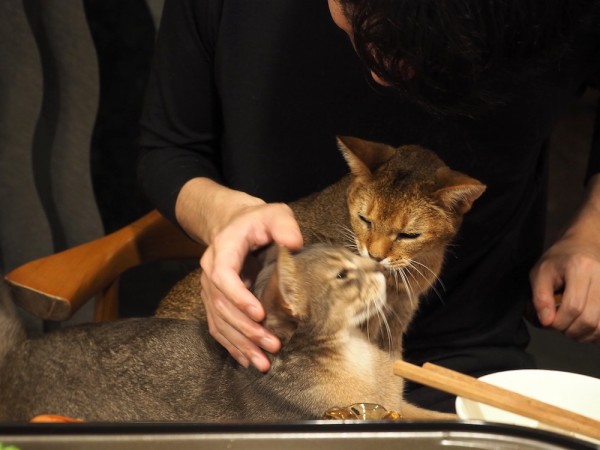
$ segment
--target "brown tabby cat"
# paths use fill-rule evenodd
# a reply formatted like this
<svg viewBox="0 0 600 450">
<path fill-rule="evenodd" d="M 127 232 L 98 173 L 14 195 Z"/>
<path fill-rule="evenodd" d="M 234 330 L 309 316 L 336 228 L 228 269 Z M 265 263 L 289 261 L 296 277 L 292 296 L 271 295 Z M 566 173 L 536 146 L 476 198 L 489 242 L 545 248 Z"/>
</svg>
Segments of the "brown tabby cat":
<svg viewBox="0 0 600 450">
<path fill-rule="evenodd" d="M 209 335 L 206 327 L 193 320 L 150 318 L 130 319 L 65 328 L 35 339 L 24 338 L 7 295 L 0 304 L 0 389 L 0 421 L 25 421 L 38 414 L 60 414 L 89 421 L 283 421 L 320 418 L 328 408 L 362 402 L 377 403 L 401 413 L 405 418 L 442 419 L 455 416 L 424 410 L 402 401 L 403 380 L 394 375 L 390 355 L 371 344 L 357 326 L 381 311 L 385 301 L 385 280 L 379 264 L 372 260 L 358 256 L 343 248 L 317 244 L 292 255 L 283 248 L 263 269 L 256 282 L 255 293 L 266 309 L 265 326 L 273 331 L 285 344 L 280 352 L 272 357 L 272 368 L 267 375 L 239 366 Z"/>
<path fill-rule="evenodd" d="M 402 338 L 418 305 L 419 296 L 431 288 L 441 269 L 446 248 L 459 229 L 464 215 L 486 188 L 479 181 L 451 169 L 434 153 L 422 147 L 410 145 L 397 148 L 352 137 L 338 137 L 338 143 L 350 169 L 350 174 L 325 189 L 290 204 L 302 231 L 305 243 L 326 242 L 344 245 L 360 254 L 378 260 L 385 267 L 388 287 L 388 304 L 385 316 L 372 318 L 364 329 L 382 348 L 401 354 Z M 200 297 L 200 276 L 197 270 L 180 282 L 162 301 L 156 313 L 159 317 L 202 318 L 204 314 Z"/>
</svg>

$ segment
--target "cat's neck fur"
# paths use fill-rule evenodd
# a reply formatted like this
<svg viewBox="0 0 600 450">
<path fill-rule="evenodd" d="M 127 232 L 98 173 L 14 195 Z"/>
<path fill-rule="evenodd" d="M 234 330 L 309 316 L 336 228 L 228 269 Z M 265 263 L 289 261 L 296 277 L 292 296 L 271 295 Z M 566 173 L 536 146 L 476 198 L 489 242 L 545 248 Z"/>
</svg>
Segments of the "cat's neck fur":
<svg viewBox="0 0 600 450">
<path fill-rule="evenodd" d="M 354 237 L 350 227 L 347 199 L 347 192 L 352 180 L 351 175 L 346 175 L 335 183 L 318 192 L 304 197 L 289 204 L 301 229 L 305 245 L 316 243 L 334 243 L 351 249 L 355 246 Z"/>
</svg>

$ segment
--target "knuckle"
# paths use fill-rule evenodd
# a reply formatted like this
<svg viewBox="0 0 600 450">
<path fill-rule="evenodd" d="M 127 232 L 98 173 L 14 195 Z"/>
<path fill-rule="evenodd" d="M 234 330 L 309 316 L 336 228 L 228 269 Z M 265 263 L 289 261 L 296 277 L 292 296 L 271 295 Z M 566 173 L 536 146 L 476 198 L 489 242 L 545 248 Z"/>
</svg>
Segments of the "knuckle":
<svg viewBox="0 0 600 450">
<path fill-rule="evenodd" d="M 545 270 L 550 268 L 553 264 L 551 260 L 546 257 L 543 257 L 535 267 L 534 266 L 533 272 L 537 273 L 545 271 Z"/>
<path fill-rule="evenodd" d="M 565 329 L 565 335 L 570 338 L 580 342 L 590 342 L 595 340 L 595 337 L 600 331 L 599 327 L 595 320 L 588 318 L 584 317 L 580 317 L 577 321 L 572 324 L 566 331 Z"/>
<path fill-rule="evenodd" d="M 212 270 L 212 264 L 213 260 L 211 252 L 208 251 L 204 253 L 204 254 L 200 259 L 199 263 L 201 268 L 204 273 L 210 273 Z"/>
<path fill-rule="evenodd" d="M 221 285 L 223 282 L 223 276 L 221 271 L 216 269 L 211 272 L 209 281 L 213 284 L 217 286 Z"/>
<path fill-rule="evenodd" d="M 243 355 L 250 354 L 252 350 L 252 345 L 251 343 L 247 343 L 242 340 L 241 340 L 234 345 L 236 346 L 232 346 L 234 350 L 233 350 L 236 354 Z M 232 353 L 232 351 L 229 352 Z"/>
<path fill-rule="evenodd" d="M 291 208 L 288 204 L 280 202 L 281 203 L 276 203 L 275 205 L 281 212 L 288 213 L 292 213 L 292 209 Z"/>
<path fill-rule="evenodd" d="M 537 294 L 541 287 L 537 285 L 539 281 L 540 282 L 545 278 L 552 276 L 555 270 L 553 263 L 547 259 L 542 259 L 530 270 L 529 275 L 529 279 L 534 289 L 534 294 Z"/>
<path fill-rule="evenodd" d="M 583 310 L 583 306 L 579 303 L 574 303 L 570 302 L 565 305 L 565 303 L 561 306 L 569 316 L 574 317 L 578 317 L 582 314 Z"/>
<path fill-rule="evenodd" d="M 244 330 L 244 333 L 249 340 L 253 342 L 256 342 L 262 338 L 262 334 L 259 328 L 257 327 L 251 326 Z"/>
<path fill-rule="evenodd" d="M 600 318 L 596 317 L 597 318 L 591 318 L 587 320 L 587 324 L 592 335 L 597 336 L 595 337 L 600 337 Z"/>
<path fill-rule="evenodd" d="M 220 342 L 221 336 L 221 334 L 216 325 L 214 321 L 210 320 L 212 321 L 209 321 L 208 326 L 209 334 L 218 341 Z"/>
<path fill-rule="evenodd" d="M 249 344 L 248 340 L 255 342 L 261 335 L 261 326 L 249 318 L 246 317 L 246 320 L 241 320 L 238 322 L 236 327 L 239 333 L 244 337 L 243 341 Z"/>
<path fill-rule="evenodd" d="M 587 255 L 577 254 L 572 257 L 569 263 L 573 266 L 574 270 L 586 272 L 592 269 L 597 263 L 594 259 Z"/>
<path fill-rule="evenodd" d="M 224 242 L 225 244 L 228 240 L 227 236 L 222 232 L 220 232 L 213 237 L 211 245 L 213 252 L 217 252 L 217 249 L 221 248 Z"/>
<path fill-rule="evenodd" d="M 221 298 L 213 298 L 212 301 L 212 305 L 213 309 L 217 316 L 222 317 L 226 316 L 227 310 L 227 305 L 225 301 Z"/>
<path fill-rule="evenodd" d="M 587 318 L 586 317 L 582 317 L 579 322 L 579 326 L 581 331 L 586 334 L 589 334 L 593 332 L 596 327 L 596 324 Z"/>
</svg>

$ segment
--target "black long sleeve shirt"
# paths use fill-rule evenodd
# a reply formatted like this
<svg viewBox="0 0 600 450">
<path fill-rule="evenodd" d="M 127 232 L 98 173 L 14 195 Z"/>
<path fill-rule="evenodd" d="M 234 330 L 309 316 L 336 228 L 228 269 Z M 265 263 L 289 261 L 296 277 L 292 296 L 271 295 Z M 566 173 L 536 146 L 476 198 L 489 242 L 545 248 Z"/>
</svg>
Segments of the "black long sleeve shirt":
<svg viewBox="0 0 600 450">
<path fill-rule="evenodd" d="M 193 177 L 204 176 L 270 201 L 291 201 L 336 181 L 348 169 L 335 144 L 335 135 L 351 135 L 395 145 L 419 144 L 434 150 L 451 167 L 481 180 L 489 187 L 467 215 L 460 232 L 447 256 L 438 292 L 426 296 L 405 340 L 405 357 L 415 362 L 433 361 L 476 375 L 497 370 L 528 366 L 532 363 L 523 350 L 529 338 L 521 316 L 531 294 L 527 274 L 542 252 L 547 168 L 547 140 L 560 115 L 584 89 L 598 81 L 598 42 L 584 42 L 570 61 L 518 92 L 516 100 L 476 119 L 435 117 L 373 83 L 343 32 L 334 25 L 325 0 L 166 0 L 143 118 L 139 172 L 142 186 L 157 208 L 173 220 L 176 196 L 184 183 Z M 597 135 L 592 147 L 588 176 L 600 171 L 600 139 Z"/>
</svg>

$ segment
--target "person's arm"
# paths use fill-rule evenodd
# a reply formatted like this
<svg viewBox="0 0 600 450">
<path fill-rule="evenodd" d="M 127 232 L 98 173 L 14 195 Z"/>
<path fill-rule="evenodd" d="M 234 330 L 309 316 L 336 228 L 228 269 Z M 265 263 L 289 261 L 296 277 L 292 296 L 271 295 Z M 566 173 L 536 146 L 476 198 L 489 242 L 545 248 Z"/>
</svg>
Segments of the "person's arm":
<svg viewBox="0 0 600 450">
<path fill-rule="evenodd" d="M 260 370 L 267 370 L 270 363 L 260 348 L 270 352 L 278 351 L 280 342 L 256 322 L 263 318 L 264 312 L 259 302 L 248 290 L 239 274 L 248 252 L 272 241 L 295 249 L 302 245 L 301 233 L 290 209 L 282 204 L 266 204 L 262 199 L 224 187 L 220 167 L 220 142 L 224 123 L 214 76 L 214 56 L 222 0 L 166 0 L 156 45 L 154 65 L 149 79 L 145 106 L 141 122 L 141 154 L 138 165 L 138 174 L 143 191 L 156 208 L 172 221 L 178 223 L 190 237 L 209 244 L 202 259 L 202 299 L 205 304 L 211 334 L 245 367 L 251 362 Z"/>
<path fill-rule="evenodd" d="M 220 142 L 223 129 L 219 99 L 214 72 L 215 48 L 222 0 L 166 0 L 156 41 L 153 64 L 148 80 L 144 107 L 141 118 L 140 153 L 138 164 L 138 178 L 144 194 L 159 211 L 175 223 L 175 206 L 180 190 L 191 178 L 206 177 L 222 183 L 220 160 Z"/>
<path fill-rule="evenodd" d="M 541 324 L 558 330 L 570 337 L 582 342 L 600 342 L 600 175 L 596 175 L 589 181 L 588 192 L 585 202 L 570 225 L 558 241 L 547 250 L 532 272 L 533 299 Z M 554 305 L 554 292 L 564 289 L 561 306 L 557 310 Z"/>
<path fill-rule="evenodd" d="M 597 112 L 595 129 L 588 169 L 587 192 L 583 204 L 562 235 L 545 253 L 531 272 L 531 281 L 533 293 L 533 300 L 540 322 L 544 326 L 551 327 L 578 341 L 600 343 L 600 113 Z M 556 309 L 553 298 L 556 291 L 564 291 L 560 307 Z"/>
</svg>

